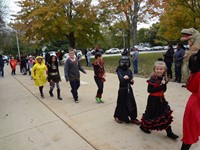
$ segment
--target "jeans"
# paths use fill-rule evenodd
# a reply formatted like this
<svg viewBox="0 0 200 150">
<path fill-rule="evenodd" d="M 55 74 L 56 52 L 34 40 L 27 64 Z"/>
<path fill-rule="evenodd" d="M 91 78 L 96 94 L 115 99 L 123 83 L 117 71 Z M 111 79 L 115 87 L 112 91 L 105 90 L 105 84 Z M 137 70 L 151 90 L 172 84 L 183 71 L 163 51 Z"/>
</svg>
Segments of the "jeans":
<svg viewBox="0 0 200 150">
<path fill-rule="evenodd" d="M 4 67 L 0 67 L 0 73 L 3 78 L 4 76 Z"/>
<path fill-rule="evenodd" d="M 78 91 L 77 91 L 80 86 L 80 80 L 72 80 L 71 82 L 70 80 L 71 92 L 75 101 L 78 99 Z"/>
<path fill-rule="evenodd" d="M 181 81 L 182 73 L 182 64 L 175 64 L 175 76 L 177 81 L 180 82 Z"/>
<path fill-rule="evenodd" d="M 94 78 L 98 88 L 96 97 L 101 98 L 102 97 L 103 89 L 104 85 L 100 78 L 99 78 L 95 76 Z"/>
<path fill-rule="evenodd" d="M 133 64 L 134 74 L 138 74 L 138 60 L 136 60 L 132 61 Z"/>
<path fill-rule="evenodd" d="M 86 65 L 90 67 L 91 65 L 90 57 L 87 57 L 87 59 L 88 65 Z"/>
</svg>

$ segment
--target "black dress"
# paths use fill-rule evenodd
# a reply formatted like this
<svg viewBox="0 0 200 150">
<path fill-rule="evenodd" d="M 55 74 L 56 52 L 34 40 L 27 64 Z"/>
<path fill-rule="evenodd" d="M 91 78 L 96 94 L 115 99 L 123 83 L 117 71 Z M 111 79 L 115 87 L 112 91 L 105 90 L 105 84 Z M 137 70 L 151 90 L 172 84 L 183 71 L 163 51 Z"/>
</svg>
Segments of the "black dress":
<svg viewBox="0 0 200 150">
<path fill-rule="evenodd" d="M 130 81 L 133 79 L 132 71 L 128 69 L 129 70 L 124 70 L 119 67 L 118 67 L 116 71 L 120 82 L 119 85 L 118 96 L 117 101 L 117 105 L 115 110 L 114 117 L 119 119 L 121 121 L 128 123 L 132 120 L 135 120 L 137 117 L 137 108 L 133 92 L 131 85 L 134 83 Z M 126 80 L 123 78 L 125 75 L 129 76 L 130 80 Z"/>
<path fill-rule="evenodd" d="M 49 64 L 47 65 L 48 69 L 48 82 L 52 81 L 51 80 L 56 83 L 57 83 L 61 80 L 58 68 L 58 66 L 57 66 L 53 63 L 51 64 Z"/>
<path fill-rule="evenodd" d="M 148 92 L 150 93 L 148 97 L 147 102 L 146 110 L 142 117 L 141 122 L 141 126 L 142 126 L 147 130 L 160 130 L 167 129 L 170 125 L 172 121 L 173 117 L 171 116 L 172 112 L 168 103 L 164 97 L 164 92 L 165 92 L 167 88 L 166 84 L 161 84 L 162 79 L 163 77 L 152 76 L 148 81 L 147 79 L 148 85 Z"/>
</svg>

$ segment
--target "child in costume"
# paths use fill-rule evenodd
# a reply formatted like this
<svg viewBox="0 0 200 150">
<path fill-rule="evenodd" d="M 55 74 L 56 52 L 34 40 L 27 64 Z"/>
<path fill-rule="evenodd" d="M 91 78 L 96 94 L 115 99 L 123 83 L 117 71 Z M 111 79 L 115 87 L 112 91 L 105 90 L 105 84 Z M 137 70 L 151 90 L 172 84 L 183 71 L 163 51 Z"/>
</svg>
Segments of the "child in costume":
<svg viewBox="0 0 200 150">
<path fill-rule="evenodd" d="M 78 96 L 78 89 L 80 86 L 80 74 L 79 70 L 85 74 L 86 74 L 86 72 L 81 66 L 77 57 L 75 57 L 75 53 L 74 49 L 70 49 L 68 55 L 69 53 L 69 59 L 68 57 L 64 65 L 64 70 L 66 82 L 68 82 L 69 80 L 71 88 L 71 92 L 73 96 L 75 102 L 78 103 L 79 103 Z"/>
<path fill-rule="evenodd" d="M 183 121 L 183 137 L 182 139 L 183 143 L 181 149 L 182 150 L 189 150 L 192 144 L 196 143 L 198 141 L 200 134 L 200 49 L 197 54 L 193 54 L 189 59 L 189 64 L 188 66 L 190 71 L 190 75 L 186 86 L 188 90 L 192 93 L 191 96 L 190 96 L 186 106 Z"/>
<path fill-rule="evenodd" d="M 117 104 L 114 115 L 115 121 L 118 123 L 123 123 L 121 122 L 130 123 L 134 123 L 138 125 L 140 124 L 139 120 L 137 118 L 137 108 L 133 92 L 131 85 L 135 84 L 134 83 L 132 71 L 129 69 L 130 65 L 130 61 L 128 56 L 122 56 L 119 62 L 119 65 L 116 71 L 119 79 L 119 88 L 118 93 Z"/>
<path fill-rule="evenodd" d="M 45 83 L 47 82 L 46 77 L 45 71 L 47 71 L 47 68 L 45 64 L 44 63 L 43 57 L 41 56 L 37 56 L 35 62 L 35 64 L 32 69 L 31 73 L 34 80 L 36 86 L 39 86 L 39 90 L 40 92 L 41 98 L 44 98 L 43 89 Z"/>
<path fill-rule="evenodd" d="M 60 90 L 59 81 L 61 81 L 61 79 L 59 71 L 57 57 L 52 55 L 49 60 L 48 65 L 47 63 L 48 71 L 48 81 L 50 84 L 50 89 L 49 93 L 51 97 L 55 96 L 53 94 L 53 90 L 56 84 L 57 90 L 57 97 L 59 100 L 63 100 L 62 99 L 60 95 Z"/>
<path fill-rule="evenodd" d="M 16 72 L 17 60 L 16 61 L 12 55 L 10 62 L 10 65 L 12 70 L 11 75 L 16 75 Z"/>
<path fill-rule="evenodd" d="M 102 99 L 103 90 L 105 79 L 105 75 L 104 62 L 102 58 L 102 54 L 100 52 L 96 52 L 98 53 L 95 53 L 95 61 L 93 62 L 94 74 L 94 79 L 98 87 L 97 93 L 96 95 L 96 99 L 97 103 L 104 103 L 104 101 Z"/>
<path fill-rule="evenodd" d="M 148 81 L 147 79 L 148 86 L 147 90 L 149 94 L 147 102 L 147 104 L 145 112 L 142 117 L 141 122 L 140 129 L 144 132 L 150 134 L 152 129 L 153 130 L 158 130 L 156 131 L 166 130 L 167 134 L 168 137 L 172 139 L 176 139 L 179 137 L 173 133 L 171 128 L 172 116 L 172 110 L 171 110 L 169 105 L 164 96 L 164 93 L 167 89 L 167 84 L 168 78 L 167 80 L 166 64 L 162 61 L 156 61 L 154 67 L 154 72 L 150 79 Z"/>
</svg>

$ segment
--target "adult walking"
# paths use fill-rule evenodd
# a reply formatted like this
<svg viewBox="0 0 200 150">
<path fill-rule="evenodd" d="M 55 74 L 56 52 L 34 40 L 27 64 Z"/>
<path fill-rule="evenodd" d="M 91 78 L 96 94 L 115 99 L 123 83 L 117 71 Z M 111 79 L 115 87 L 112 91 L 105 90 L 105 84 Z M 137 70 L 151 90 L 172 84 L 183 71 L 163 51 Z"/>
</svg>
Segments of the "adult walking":
<svg viewBox="0 0 200 150">
<path fill-rule="evenodd" d="M 134 47 L 131 57 L 132 57 L 132 61 L 133 65 L 134 73 L 136 76 L 138 73 L 138 61 L 139 53 L 138 49 Z"/>
<path fill-rule="evenodd" d="M 87 55 L 88 49 L 85 49 L 84 55 L 85 55 L 86 64 L 88 67 L 88 60 Z"/>
<path fill-rule="evenodd" d="M 86 53 L 87 57 L 87 62 L 88 62 L 87 66 L 90 67 L 91 67 L 91 53 L 88 49 L 87 51 L 87 55 Z"/>
<path fill-rule="evenodd" d="M 185 53 L 184 48 L 182 43 L 178 43 L 177 48 L 177 49 L 174 55 L 175 63 L 175 78 L 174 82 L 176 82 L 181 83 L 182 73 L 183 60 L 185 55 Z"/>
<path fill-rule="evenodd" d="M 4 62 L 3 57 L 4 56 L 0 55 L 0 74 L 3 78 L 4 76 Z"/>
<path fill-rule="evenodd" d="M 167 74 L 168 78 L 172 79 L 172 65 L 173 61 L 174 51 L 173 46 L 170 44 L 168 47 L 168 49 L 164 55 L 164 62 L 166 63 L 167 69 Z"/>
</svg>

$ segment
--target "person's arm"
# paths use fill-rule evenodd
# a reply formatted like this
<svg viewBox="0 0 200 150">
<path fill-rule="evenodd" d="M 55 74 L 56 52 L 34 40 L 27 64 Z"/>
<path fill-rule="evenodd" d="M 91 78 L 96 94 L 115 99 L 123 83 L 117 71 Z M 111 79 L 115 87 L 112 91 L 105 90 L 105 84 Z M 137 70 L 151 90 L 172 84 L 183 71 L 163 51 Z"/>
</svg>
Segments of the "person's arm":
<svg viewBox="0 0 200 150">
<path fill-rule="evenodd" d="M 177 58 L 177 60 L 183 60 L 185 57 L 185 51 L 182 51 L 181 53 L 181 57 Z"/>
<path fill-rule="evenodd" d="M 32 67 L 31 74 L 34 80 L 36 79 L 36 74 L 35 73 L 37 66 L 38 65 L 35 65 Z"/>
<path fill-rule="evenodd" d="M 68 59 L 67 59 L 64 65 L 64 70 L 65 80 L 68 81 L 69 81 L 68 70 L 69 72 L 69 64 Z"/>
<path fill-rule="evenodd" d="M 147 89 L 148 93 L 153 93 L 161 91 L 164 91 L 165 92 L 167 88 L 166 85 L 166 84 L 159 85 L 158 87 L 154 87 L 154 85 L 150 84 L 148 84 L 148 88 Z"/>
<path fill-rule="evenodd" d="M 118 68 L 117 70 L 117 74 L 119 79 L 122 84 L 126 84 L 131 81 L 129 80 L 131 79 L 124 79 L 124 76 Z"/>
<path fill-rule="evenodd" d="M 86 74 L 86 72 L 81 66 L 79 60 L 78 63 L 78 69 L 85 74 Z"/>
</svg>

